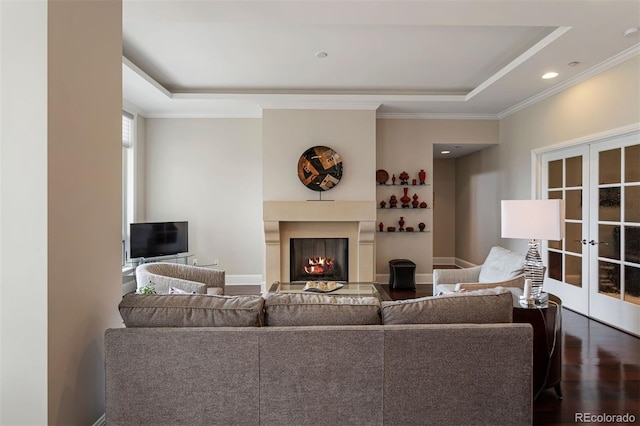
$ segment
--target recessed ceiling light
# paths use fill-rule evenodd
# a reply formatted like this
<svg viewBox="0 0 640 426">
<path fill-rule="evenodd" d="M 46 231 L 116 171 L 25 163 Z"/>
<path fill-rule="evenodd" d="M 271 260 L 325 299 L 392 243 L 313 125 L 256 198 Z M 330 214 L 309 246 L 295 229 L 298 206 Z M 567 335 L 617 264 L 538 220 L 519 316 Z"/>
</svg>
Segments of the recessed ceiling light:
<svg viewBox="0 0 640 426">
<path fill-rule="evenodd" d="M 543 75 L 542 76 L 543 79 L 551 79 L 557 77 L 559 74 L 556 72 L 548 72 Z"/>
<path fill-rule="evenodd" d="M 318 58 L 326 58 L 328 55 L 328 53 L 323 51 L 320 51 L 315 54 L 315 56 Z"/>
<path fill-rule="evenodd" d="M 450 151 L 446 150 L 445 151 L 441 151 L 441 154 L 450 154 Z"/>
</svg>

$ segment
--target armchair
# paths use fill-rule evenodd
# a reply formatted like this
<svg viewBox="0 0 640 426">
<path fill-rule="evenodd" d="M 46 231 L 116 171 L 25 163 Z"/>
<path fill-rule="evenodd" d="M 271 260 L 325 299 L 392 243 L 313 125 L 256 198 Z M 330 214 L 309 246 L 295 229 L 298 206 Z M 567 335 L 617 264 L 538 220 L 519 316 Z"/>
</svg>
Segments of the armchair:
<svg viewBox="0 0 640 426">
<path fill-rule="evenodd" d="M 136 280 L 138 288 L 144 287 L 151 281 L 158 293 L 169 293 L 170 286 L 188 292 L 194 292 L 200 294 L 224 294 L 225 282 L 225 271 L 194 266 L 171 263 L 156 262 L 143 264 L 136 268 Z"/>
<path fill-rule="evenodd" d="M 461 269 L 434 269 L 433 274 L 433 295 L 463 290 L 474 290 L 497 287 L 518 288 L 522 290 L 524 286 L 524 264 L 525 256 L 495 245 L 492 249 L 482 265 Z"/>
</svg>

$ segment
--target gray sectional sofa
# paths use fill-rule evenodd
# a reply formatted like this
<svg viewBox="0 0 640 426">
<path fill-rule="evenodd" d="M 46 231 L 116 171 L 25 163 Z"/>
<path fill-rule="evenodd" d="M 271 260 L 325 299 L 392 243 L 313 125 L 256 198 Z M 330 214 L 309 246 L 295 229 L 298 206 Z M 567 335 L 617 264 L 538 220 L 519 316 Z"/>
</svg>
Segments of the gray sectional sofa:
<svg viewBox="0 0 640 426">
<path fill-rule="evenodd" d="M 446 297 L 387 302 L 368 297 L 356 298 L 298 294 L 232 297 L 199 295 L 125 296 L 119 308 L 127 328 L 106 330 L 105 341 L 106 392 L 106 419 L 108 425 L 440 425 L 524 425 L 532 422 L 532 330 L 529 324 L 511 324 L 512 293 L 498 290 Z"/>
</svg>

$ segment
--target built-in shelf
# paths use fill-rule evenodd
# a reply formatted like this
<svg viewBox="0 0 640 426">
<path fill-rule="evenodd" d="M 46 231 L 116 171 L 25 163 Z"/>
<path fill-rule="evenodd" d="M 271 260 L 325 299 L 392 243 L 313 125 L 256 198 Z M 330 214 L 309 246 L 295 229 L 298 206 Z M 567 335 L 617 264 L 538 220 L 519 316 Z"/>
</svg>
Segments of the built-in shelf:
<svg viewBox="0 0 640 426">
<path fill-rule="evenodd" d="M 397 231 L 399 230 L 393 231 L 379 231 L 378 229 L 377 233 L 397 234 L 423 234 L 430 233 L 430 231 L 429 230 L 421 231 Z"/>
<path fill-rule="evenodd" d="M 377 184 L 378 187 L 422 187 L 429 186 L 432 184 L 428 183 L 424 183 L 426 184 L 383 184 Z"/>
<path fill-rule="evenodd" d="M 394 207 L 396 208 L 387 207 L 381 208 L 383 207 L 377 207 L 377 210 L 399 211 L 403 212 L 408 211 L 420 211 L 429 210 L 430 208 L 431 207 L 421 208 L 417 208 L 409 207 L 405 208 L 401 207 Z"/>
</svg>

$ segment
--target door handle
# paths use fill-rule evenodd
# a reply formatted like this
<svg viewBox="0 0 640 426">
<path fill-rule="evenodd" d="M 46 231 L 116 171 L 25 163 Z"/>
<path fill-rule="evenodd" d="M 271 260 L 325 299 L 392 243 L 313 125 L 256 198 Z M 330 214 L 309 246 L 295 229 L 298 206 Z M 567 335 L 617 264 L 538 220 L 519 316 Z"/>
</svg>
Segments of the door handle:
<svg viewBox="0 0 640 426">
<path fill-rule="evenodd" d="M 574 240 L 574 242 L 577 242 L 582 244 L 585 245 L 587 244 L 587 240 L 585 239 L 581 239 L 583 240 Z"/>
<path fill-rule="evenodd" d="M 590 240 L 589 243 L 590 245 L 594 246 L 598 244 L 610 245 L 608 244 L 610 243 L 603 241 L 597 242 L 593 240 Z"/>
</svg>

